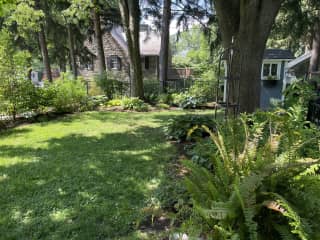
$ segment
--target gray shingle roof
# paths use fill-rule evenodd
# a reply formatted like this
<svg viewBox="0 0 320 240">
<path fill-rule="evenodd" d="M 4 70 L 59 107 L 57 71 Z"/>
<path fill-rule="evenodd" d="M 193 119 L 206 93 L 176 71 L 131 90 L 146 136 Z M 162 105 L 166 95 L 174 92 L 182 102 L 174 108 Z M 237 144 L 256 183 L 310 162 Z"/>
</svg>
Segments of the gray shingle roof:
<svg viewBox="0 0 320 240">
<path fill-rule="evenodd" d="M 264 53 L 264 59 L 294 59 L 294 56 L 290 50 L 276 49 L 266 49 Z"/>
<path fill-rule="evenodd" d="M 278 49 L 266 49 L 264 53 L 263 59 L 293 59 L 295 58 L 291 51 L 290 50 Z M 226 60 L 226 55 L 225 55 L 221 58 L 224 60 Z"/>
<path fill-rule="evenodd" d="M 161 37 L 159 33 L 152 31 L 148 32 L 148 33 L 145 31 L 141 31 L 140 34 L 140 54 L 144 56 L 159 56 L 160 54 L 161 41 Z M 128 52 L 128 48 L 125 35 L 121 27 L 116 27 L 112 29 L 111 33 L 113 37 L 120 45 L 126 52 Z"/>
<path fill-rule="evenodd" d="M 150 33 L 144 32 L 140 32 L 140 54 L 146 56 L 158 56 L 160 55 L 161 41 L 161 37 L 159 33 L 153 32 L 148 32 Z"/>
</svg>

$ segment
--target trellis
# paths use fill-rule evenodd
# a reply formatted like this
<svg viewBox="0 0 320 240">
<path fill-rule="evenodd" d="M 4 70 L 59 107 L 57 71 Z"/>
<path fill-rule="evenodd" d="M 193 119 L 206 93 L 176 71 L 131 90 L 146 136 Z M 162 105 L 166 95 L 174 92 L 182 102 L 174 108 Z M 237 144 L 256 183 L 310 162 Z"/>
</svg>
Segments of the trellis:
<svg viewBox="0 0 320 240">
<path fill-rule="evenodd" d="M 234 62 L 235 58 L 240 58 L 240 51 L 233 46 L 228 48 L 221 52 L 219 57 L 218 76 L 218 80 L 216 92 L 216 98 L 215 117 L 217 117 L 217 112 L 219 108 L 224 108 L 224 114 L 226 120 L 230 115 L 235 118 L 239 114 L 240 110 L 240 97 L 241 83 L 240 79 L 242 66 L 241 65 L 242 61 L 240 61 L 239 72 L 233 75 L 232 70 L 234 67 Z M 224 90 L 223 99 L 221 102 L 220 89 L 220 85 L 223 80 Z M 222 67 L 224 67 L 224 71 L 222 71 Z"/>
</svg>

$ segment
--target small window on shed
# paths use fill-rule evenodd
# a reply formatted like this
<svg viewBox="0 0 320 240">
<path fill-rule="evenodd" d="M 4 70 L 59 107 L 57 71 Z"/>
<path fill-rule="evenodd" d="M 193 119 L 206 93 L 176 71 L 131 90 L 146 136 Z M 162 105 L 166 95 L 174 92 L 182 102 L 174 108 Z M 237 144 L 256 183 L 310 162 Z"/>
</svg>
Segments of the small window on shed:
<svg viewBox="0 0 320 240">
<path fill-rule="evenodd" d="M 108 64 L 108 69 L 112 70 L 116 70 L 120 71 L 121 69 L 121 58 L 119 56 L 115 55 L 110 55 L 112 56 L 109 56 L 107 60 Z"/>
<path fill-rule="evenodd" d="M 271 76 L 277 76 L 278 65 L 276 64 L 272 64 L 271 69 Z"/>
<path fill-rule="evenodd" d="M 278 69 L 279 71 L 279 64 L 277 63 L 265 63 L 263 64 L 262 75 L 262 79 L 265 80 L 275 80 L 280 79 L 280 75 Z"/>
<path fill-rule="evenodd" d="M 263 67 L 263 75 L 264 77 L 268 77 L 270 72 L 269 73 L 270 69 L 270 64 L 264 64 Z"/>
<path fill-rule="evenodd" d="M 145 56 L 145 62 L 144 60 L 145 65 L 145 69 L 148 70 L 149 70 L 150 66 L 150 60 L 149 56 Z"/>
</svg>

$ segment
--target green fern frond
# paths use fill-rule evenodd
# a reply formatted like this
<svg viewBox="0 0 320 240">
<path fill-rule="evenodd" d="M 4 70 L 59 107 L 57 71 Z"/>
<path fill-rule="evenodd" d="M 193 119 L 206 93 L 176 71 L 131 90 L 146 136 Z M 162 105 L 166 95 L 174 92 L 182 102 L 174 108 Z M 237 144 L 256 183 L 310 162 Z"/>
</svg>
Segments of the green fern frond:
<svg viewBox="0 0 320 240">
<path fill-rule="evenodd" d="M 261 186 L 263 178 L 263 175 L 255 174 L 251 174 L 253 175 L 248 176 L 245 178 L 243 180 L 240 184 L 239 188 L 235 187 L 239 200 L 241 203 L 246 226 L 251 240 L 256 240 L 258 235 L 257 231 L 258 227 L 258 225 L 256 221 L 254 221 L 254 217 L 255 217 L 257 213 L 256 210 L 256 193 L 257 189 Z"/>
<path fill-rule="evenodd" d="M 239 235 L 229 231 L 221 226 L 217 225 L 214 225 L 214 230 L 213 239 L 216 240 L 227 240 L 231 238 L 233 240 L 235 240 L 240 239 Z"/>
<path fill-rule="evenodd" d="M 211 131 L 207 126 L 202 125 L 202 127 L 210 136 L 210 137 L 217 147 L 220 155 L 224 162 L 226 172 L 227 170 L 229 174 L 232 174 L 232 170 L 230 158 L 227 150 L 225 144 L 224 139 L 222 135 L 219 130 L 218 130 L 216 134 Z"/>
<path fill-rule="evenodd" d="M 280 206 L 286 211 L 282 211 L 282 215 L 286 217 L 288 219 L 290 228 L 291 228 L 291 232 L 299 237 L 299 239 L 303 240 L 307 240 L 309 239 L 308 235 L 305 230 L 299 215 L 298 214 L 290 205 L 286 200 L 285 198 L 280 195 L 276 193 L 270 193 L 270 195 L 277 199 L 275 199 L 275 200 L 279 206 Z"/>
<path fill-rule="evenodd" d="M 319 175 L 320 164 L 315 164 L 310 166 L 294 178 L 297 180 L 304 176 L 312 176 Z"/>
<path fill-rule="evenodd" d="M 293 236 L 291 232 L 289 228 L 288 230 L 288 227 L 284 225 L 274 224 L 273 225 L 273 226 L 275 229 L 279 234 L 282 240 L 296 240 L 296 237 Z"/>
<path fill-rule="evenodd" d="M 195 205 L 196 210 L 205 218 L 208 219 L 212 219 L 221 220 L 226 219 L 229 215 L 230 217 L 230 207 L 228 203 L 224 202 L 212 202 L 211 204 L 211 208 L 205 208 L 198 206 L 200 205 Z"/>
</svg>

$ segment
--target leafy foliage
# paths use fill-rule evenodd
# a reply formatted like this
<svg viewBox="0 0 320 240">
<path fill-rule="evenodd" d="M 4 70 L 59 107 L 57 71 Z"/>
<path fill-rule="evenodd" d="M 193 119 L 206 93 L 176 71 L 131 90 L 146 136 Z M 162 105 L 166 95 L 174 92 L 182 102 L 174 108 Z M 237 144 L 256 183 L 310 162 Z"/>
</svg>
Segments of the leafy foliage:
<svg viewBox="0 0 320 240">
<path fill-rule="evenodd" d="M 122 104 L 122 100 L 120 99 L 112 99 L 114 100 L 109 100 L 106 104 L 107 107 L 121 106 Z"/>
<path fill-rule="evenodd" d="M 28 110 L 28 106 L 32 100 L 32 98 L 34 91 L 33 87 L 31 83 L 27 78 L 27 74 L 29 65 L 30 55 L 27 51 L 18 51 L 17 52 L 12 42 L 13 36 L 8 32 L 3 29 L 0 33 L 0 77 L 1 75 L 0 84 L 0 90 L 1 110 L 11 115 L 15 118 L 17 114 L 21 113 Z"/>
<path fill-rule="evenodd" d="M 165 94 L 160 94 L 158 97 L 158 103 L 160 103 L 161 105 L 161 103 L 165 104 L 172 105 L 173 101 L 173 99 L 172 94 L 163 93 Z"/>
<path fill-rule="evenodd" d="M 289 85 L 286 90 L 284 94 L 285 96 L 285 102 L 284 104 L 286 108 L 287 108 L 298 105 L 303 107 L 305 109 L 304 112 L 305 112 L 309 102 L 316 95 L 315 90 L 312 85 L 308 82 L 304 81 L 300 80 L 302 81 L 296 81 Z"/>
<path fill-rule="evenodd" d="M 207 81 L 195 80 L 191 87 L 186 91 L 179 93 L 173 93 L 171 96 L 172 100 L 172 104 L 180 107 L 184 109 L 189 109 L 196 108 L 206 103 L 215 99 L 215 92 L 216 86 L 214 81 Z"/>
<path fill-rule="evenodd" d="M 187 92 L 181 92 L 183 93 L 178 93 L 172 94 L 173 102 L 173 104 L 180 107 L 181 108 L 186 109 L 197 108 L 200 104 L 204 103 L 204 99 L 203 98 L 199 98 L 191 95 Z"/>
<path fill-rule="evenodd" d="M 107 72 L 107 73 L 100 75 L 95 76 L 94 80 L 97 84 L 103 91 L 106 96 L 110 99 L 116 98 L 122 96 L 126 94 L 128 90 L 128 83 L 124 81 L 122 74 L 116 74 L 111 72 Z"/>
<path fill-rule="evenodd" d="M 81 110 L 81 106 L 85 104 L 87 100 L 87 98 L 84 85 L 78 80 L 75 80 L 68 78 L 68 75 L 62 75 L 62 76 L 58 81 L 57 79 L 51 87 L 54 89 L 56 93 L 53 100 L 52 99 L 53 105 L 57 112 L 63 112 L 61 113 L 70 112 L 74 112 L 79 111 Z"/>
<path fill-rule="evenodd" d="M 159 93 L 159 81 L 158 79 L 148 78 L 146 80 L 145 78 L 143 82 L 144 90 L 144 99 L 149 103 L 154 104 L 158 101 Z"/>
<path fill-rule="evenodd" d="M 121 102 L 121 104 L 124 110 L 132 110 L 142 112 L 148 111 L 148 106 L 145 102 L 138 98 L 123 98 Z"/>
<path fill-rule="evenodd" d="M 196 126 L 206 125 L 207 126 L 212 130 L 214 130 L 216 125 L 212 115 L 203 115 L 185 114 L 187 115 L 183 115 L 175 117 L 176 118 L 169 119 L 167 124 L 164 128 L 165 133 L 168 139 L 180 141 L 184 141 L 187 140 L 188 132 L 193 128 Z M 203 130 L 199 128 L 192 134 L 191 140 L 192 139 L 193 139 L 205 136 L 207 133 Z"/>
<path fill-rule="evenodd" d="M 88 98 L 87 101 L 87 109 L 89 110 L 93 110 L 99 107 L 100 106 L 101 106 L 109 99 L 106 96 L 102 95 L 96 95 L 98 96 L 93 96 Z"/>
<path fill-rule="evenodd" d="M 212 153 L 216 151 L 218 149 L 212 143 L 210 139 L 209 138 L 205 138 L 203 139 L 198 139 L 196 142 L 189 145 L 185 146 L 186 154 L 191 161 L 207 169 L 213 169 L 213 164 L 211 160 Z"/>
<path fill-rule="evenodd" d="M 308 144 L 315 156 L 319 156 L 319 131 L 314 127 L 307 128 L 301 120 L 297 120 L 295 114 L 290 110 L 280 110 L 273 112 L 259 112 L 251 116 L 242 116 L 239 120 L 231 121 L 220 127 L 216 133 L 212 132 L 205 126 L 201 127 L 210 134 L 210 138 L 215 146 L 211 156 L 212 168 L 204 168 L 195 163 L 185 162 L 191 172 L 186 181 L 186 186 L 192 197 L 194 209 L 202 218 L 201 225 L 206 236 L 215 239 L 315 239 L 319 227 L 315 219 L 320 213 L 320 204 L 318 196 L 320 192 L 310 188 L 309 183 L 319 190 L 320 180 L 317 170 L 319 160 L 313 160 L 305 149 Z M 303 201 L 307 202 L 312 204 L 304 204 Z M 312 131 L 313 137 L 309 136 Z"/>
<path fill-rule="evenodd" d="M 163 109 L 170 109 L 170 106 L 167 104 L 163 103 L 159 103 L 155 106 L 158 108 Z"/>
</svg>

